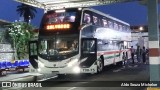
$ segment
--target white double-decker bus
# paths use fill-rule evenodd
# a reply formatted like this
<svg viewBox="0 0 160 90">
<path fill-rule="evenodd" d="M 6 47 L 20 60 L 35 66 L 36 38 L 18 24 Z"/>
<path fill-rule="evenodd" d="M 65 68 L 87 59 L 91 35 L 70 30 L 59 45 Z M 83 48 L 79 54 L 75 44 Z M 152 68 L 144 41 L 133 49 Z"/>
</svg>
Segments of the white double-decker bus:
<svg viewBox="0 0 160 90">
<path fill-rule="evenodd" d="M 129 24 L 125 22 L 103 13 L 93 9 L 87 8 L 74 8 L 70 9 L 58 10 L 49 11 L 43 16 L 39 30 L 39 34 L 38 39 L 37 41 L 30 41 L 29 46 L 30 50 L 29 57 L 30 62 L 33 68 L 34 68 L 40 73 L 51 73 L 64 74 L 85 73 L 98 73 L 103 71 L 104 66 L 112 64 L 122 64 L 122 57 L 124 53 L 129 59 L 130 57 L 130 51 L 131 35 L 130 26 Z"/>
</svg>

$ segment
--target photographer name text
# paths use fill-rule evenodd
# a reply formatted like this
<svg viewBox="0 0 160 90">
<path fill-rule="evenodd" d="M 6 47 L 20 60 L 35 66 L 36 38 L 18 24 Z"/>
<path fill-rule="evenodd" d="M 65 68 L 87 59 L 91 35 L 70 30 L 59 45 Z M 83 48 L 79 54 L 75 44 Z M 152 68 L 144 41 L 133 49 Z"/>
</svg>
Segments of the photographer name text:
<svg viewBox="0 0 160 90">
<path fill-rule="evenodd" d="M 149 86 L 153 87 L 157 87 L 157 84 L 155 83 L 121 83 L 121 86 L 126 87 L 142 87 L 140 86 L 145 87 L 151 87 Z"/>
</svg>

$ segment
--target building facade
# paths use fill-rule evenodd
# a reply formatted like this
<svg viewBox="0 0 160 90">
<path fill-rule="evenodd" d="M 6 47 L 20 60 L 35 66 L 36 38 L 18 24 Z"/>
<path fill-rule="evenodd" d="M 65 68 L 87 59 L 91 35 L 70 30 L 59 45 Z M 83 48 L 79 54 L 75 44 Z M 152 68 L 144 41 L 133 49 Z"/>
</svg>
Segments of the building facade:
<svg viewBox="0 0 160 90">
<path fill-rule="evenodd" d="M 143 26 L 131 26 L 132 34 L 131 32 L 132 38 L 131 46 L 132 45 L 135 49 L 138 45 L 139 46 L 142 48 L 144 45 L 147 49 L 149 47 L 148 40 L 149 42 L 148 37 L 148 30 L 147 26 L 141 25 Z"/>
</svg>

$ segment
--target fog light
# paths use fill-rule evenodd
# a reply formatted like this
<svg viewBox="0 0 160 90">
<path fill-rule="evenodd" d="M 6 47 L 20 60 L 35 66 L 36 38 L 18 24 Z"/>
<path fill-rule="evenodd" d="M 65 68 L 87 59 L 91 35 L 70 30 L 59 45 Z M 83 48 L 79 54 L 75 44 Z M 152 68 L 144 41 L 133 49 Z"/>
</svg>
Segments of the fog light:
<svg viewBox="0 0 160 90">
<path fill-rule="evenodd" d="M 37 69 L 39 73 L 41 70 L 40 68 Z"/>
</svg>

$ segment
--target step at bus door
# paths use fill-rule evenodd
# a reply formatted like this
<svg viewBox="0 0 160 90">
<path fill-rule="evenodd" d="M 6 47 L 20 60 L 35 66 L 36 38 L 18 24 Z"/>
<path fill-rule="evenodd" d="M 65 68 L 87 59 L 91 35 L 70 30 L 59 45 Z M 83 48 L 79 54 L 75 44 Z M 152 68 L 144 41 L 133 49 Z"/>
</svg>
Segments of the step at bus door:
<svg viewBox="0 0 160 90">
<path fill-rule="evenodd" d="M 97 59 L 97 39 L 93 38 L 82 38 L 81 45 L 81 55 L 80 60 L 82 60 L 81 64 L 79 65 L 83 68 L 89 68 Z"/>
<path fill-rule="evenodd" d="M 36 69 L 38 68 L 38 41 L 29 41 L 29 60 L 33 68 Z"/>
</svg>

